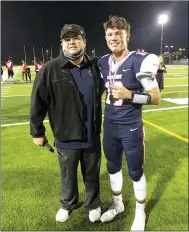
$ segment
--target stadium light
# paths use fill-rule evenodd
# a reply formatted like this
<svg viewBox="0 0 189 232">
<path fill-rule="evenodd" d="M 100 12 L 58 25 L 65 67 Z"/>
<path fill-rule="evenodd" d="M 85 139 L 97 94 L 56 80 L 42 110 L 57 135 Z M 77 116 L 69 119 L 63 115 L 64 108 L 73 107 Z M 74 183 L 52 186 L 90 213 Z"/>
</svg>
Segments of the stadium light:
<svg viewBox="0 0 189 232">
<path fill-rule="evenodd" d="M 185 48 L 179 48 L 179 51 L 185 51 Z"/>
<path fill-rule="evenodd" d="M 183 48 L 179 48 L 180 54 L 182 56 L 184 51 L 187 49 Z"/>
<path fill-rule="evenodd" d="M 168 52 L 170 52 L 170 49 L 174 47 L 173 45 L 169 46 L 167 45 L 164 47 L 168 49 Z"/>
<path fill-rule="evenodd" d="M 164 25 L 168 20 L 168 16 L 165 14 L 163 14 L 159 16 L 159 22 L 162 26 L 161 35 L 161 41 L 160 50 L 160 54 L 162 54 L 163 40 L 163 29 Z"/>
<path fill-rule="evenodd" d="M 168 20 L 168 16 L 165 14 L 163 14 L 159 16 L 159 23 L 162 24 L 166 23 Z"/>
</svg>

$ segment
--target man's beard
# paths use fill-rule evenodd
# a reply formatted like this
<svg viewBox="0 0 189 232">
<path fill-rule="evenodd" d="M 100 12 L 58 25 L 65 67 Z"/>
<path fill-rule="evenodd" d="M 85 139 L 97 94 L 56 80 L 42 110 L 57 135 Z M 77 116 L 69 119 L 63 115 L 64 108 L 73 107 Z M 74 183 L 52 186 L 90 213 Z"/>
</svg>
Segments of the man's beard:
<svg viewBox="0 0 189 232">
<path fill-rule="evenodd" d="M 64 50 L 63 52 L 65 57 L 69 59 L 70 60 L 76 60 L 83 56 L 84 54 L 84 50 L 83 49 L 79 49 L 81 50 L 76 53 L 72 54 L 71 54 L 68 52 Z"/>
</svg>

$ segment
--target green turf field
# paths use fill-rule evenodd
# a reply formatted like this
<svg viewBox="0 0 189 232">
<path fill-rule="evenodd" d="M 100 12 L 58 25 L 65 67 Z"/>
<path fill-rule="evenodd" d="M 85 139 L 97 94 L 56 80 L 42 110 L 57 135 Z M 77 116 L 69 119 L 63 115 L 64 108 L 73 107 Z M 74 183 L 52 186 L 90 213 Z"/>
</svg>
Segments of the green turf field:
<svg viewBox="0 0 189 232">
<path fill-rule="evenodd" d="M 2 221 L 1 231 L 12 231 L 16 230 L 23 231 L 65 231 L 69 230 L 80 231 L 129 231 L 134 218 L 135 202 L 133 194 L 132 182 L 128 177 L 126 164 L 123 162 L 124 185 L 123 190 L 123 195 L 125 206 L 125 211 L 112 221 L 106 224 L 96 223 L 90 223 L 85 209 L 81 206 L 71 214 L 69 220 L 63 223 L 55 223 L 55 216 L 59 208 L 60 187 L 60 177 L 59 166 L 56 153 L 50 153 L 44 148 L 38 147 L 32 143 L 32 139 L 29 133 L 29 106 L 32 83 L 23 83 L 21 80 L 21 67 L 16 67 L 15 76 L 15 84 L 4 82 L 1 88 L 2 126 L 2 198 Z M 162 98 L 161 104 L 157 106 L 144 106 L 144 110 L 143 117 L 145 125 L 146 139 L 146 151 L 145 172 L 148 183 L 148 193 L 146 205 L 147 221 L 146 230 L 151 231 L 184 231 L 188 230 L 188 109 L 186 101 L 177 103 L 163 100 L 164 98 L 174 100 L 174 99 L 187 100 L 188 96 L 188 66 L 167 66 L 168 72 L 165 77 L 165 88 L 161 94 Z M 102 207 L 103 211 L 110 205 L 112 198 L 109 181 L 109 177 L 107 173 L 105 159 L 103 153 L 100 179 L 101 185 L 101 191 Z M 80 195 L 80 204 L 84 201 L 85 195 L 85 191 L 80 172 L 78 170 L 78 176 Z M 53 144 L 53 138 L 47 121 L 46 123 L 47 135 L 50 143 Z M 35 78 L 35 74 L 32 70 L 32 77 Z M 104 106 L 104 96 L 102 100 Z"/>
</svg>

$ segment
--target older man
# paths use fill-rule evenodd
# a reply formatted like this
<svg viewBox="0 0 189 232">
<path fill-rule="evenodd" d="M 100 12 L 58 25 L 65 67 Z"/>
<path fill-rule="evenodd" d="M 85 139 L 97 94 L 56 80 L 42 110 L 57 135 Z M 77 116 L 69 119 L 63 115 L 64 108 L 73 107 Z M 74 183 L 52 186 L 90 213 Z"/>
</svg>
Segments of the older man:
<svg viewBox="0 0 189 232">
<path fill-rule="evenodd" d="M 73 210 L 78 202 L 78 193 L 77 170 L 80 161 L 81 166 L 81 170 L 86 191 L 86 199 L 84 205 L 89 212 L 89 221 L 94 222 L 100 220 L 101 213 L 99 191 L 99 176 L 101 157 L 101 145 L 100 141 L 101 121 L 101 86 L 103 85 L 96 59 L 90 60 L 85 53 L 86 43 L 86 35 L 84 30 L 81 26 L 74 24 L 66 24 L 61 31 L 61 45 L 62 49 L 59 56 L 46 63 L 38 73 L 34 83 L 31 99 L 30 128 L 33 141 L 36 145 L 43 146 L 47 141 L 45 134 L 45 129 L 43 122 L 47 112 L 55 140 L 61 172 L 62 190 L 60 209 L 56 215 L 56 221 L 63 222 L 68 219 L 71 210 Z"/>
</svg>

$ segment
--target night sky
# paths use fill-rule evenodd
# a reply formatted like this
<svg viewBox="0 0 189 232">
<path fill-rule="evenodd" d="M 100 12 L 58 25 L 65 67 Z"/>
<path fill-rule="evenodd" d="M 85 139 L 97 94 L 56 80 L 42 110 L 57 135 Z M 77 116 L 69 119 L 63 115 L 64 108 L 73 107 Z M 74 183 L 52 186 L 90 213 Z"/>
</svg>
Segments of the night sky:
<svg viewBox="0 0 189 232">
<path fill-rule="evenodd" d="M 169 21 L 164 27 L 164 45 L 174 45 L 174 51 L 184 47 L 188 51 L 188 2 L 126 2 L 120 1 L 112 2 L 108 1 L 102 2 L 75 2 L 71 1 L 69 2 L 1 2 L 1 59 L 2 65 L 8 56 L 13 57 L 13 63 L 20 64 L 23 57 L 24 59 L 24 45 L 26 46 L 27 62 L 31 63 L 33 59 L 32 46 L 35 46 L 36 57 L 42 59 L 41 50 L 42 45 L 44 50 L 49 49 L 51 45 L 53 49 L 53 57 L 57 56 L 59 52 L 60 36 L 61 27 L 65 24 L 73 23 L 82 25 L 86 31 L 87 37 L 87 52 L 90 56 L 93 48 L 96 48 L 96 55 L 100 56 L 109 52 L 104 37 L 103 22 L 105 22 L 110 14 L 114 14 L 125 17 L 131 25 L 131 39 L 129 45 L 129 50 L 135 50 L 138 48 L 143 48 L 148 51 L 159 55 L 160 47 L 161 25 L 158 24 L 158 15 L 166 12 L 169 16 Z"/>
</svg>

